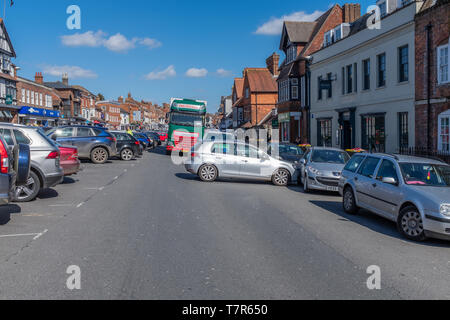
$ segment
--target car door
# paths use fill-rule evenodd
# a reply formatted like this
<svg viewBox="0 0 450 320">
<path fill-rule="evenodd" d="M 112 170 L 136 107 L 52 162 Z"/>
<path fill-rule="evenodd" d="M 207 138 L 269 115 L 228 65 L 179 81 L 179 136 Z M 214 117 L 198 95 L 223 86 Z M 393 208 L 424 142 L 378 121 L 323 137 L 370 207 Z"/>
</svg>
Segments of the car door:
<svg viewBox="0 0 450 320">
<path fill-rule="evenodd" d="M 398 209 L 399 201 L 402 197 L 399 185 L 395 185 L 382 182 L 383 178 L 392 178 L 399 183 L 399 174 L 396 167 L 395 163 L 392 161 L 384 158 L 379 168 L 376 179 L 372 185 L 371 193 L 373 196 L 372 202 L 375 209 L 379 210 L 379 213 L 388 218 L 393 219 L 396 214 Z"/>
<path fill-rule="evenodd" d="M 274 172 L 268 173 L 268 169 L 270 165 L 270 161 L 266 160 L 261 156 L 263 153 L 253 146 L 247 145 L 238 144 L 238 155 L 241 162 L 240 167 L 240 176 L 253 178 L 260 179 L 269 176 Z"/>
<path fill-rule="evenodd" d="M 88 157 L 90 154 L 91 150 L 91 146 L 95 143 L 96 139 L 96 138 L 92 130 L 93 129 L 87 128 L 79 127 L 77 128 L 76 129 L 75 136 L 73 140 L 73 145 L 77 147 L 78 149 L 79 154 L 84 157 Z"/>
<path fill-rule="evenodd" d="M 236 145 L 232 143 L 222 143 L 218 142 L 213 144 L 211 151 L 212 160 L 218 169 L 219 171 L 219 175 L 225 177 L 235 177 L 239 175 L 240 163 L 240 158 L 236 154 Z"/>
<path fill-rule="evenodd" d="M 368 156 L 361 165 L 357 172 L 357 175 L 355 175 L 354 180 L 358 201 L 359 205 L 366 208 L 371 209 L 373 208 L 372 196 L 373 187 L 373 183 L 375 183 L 375 172 L 380 162 L 380 158 Z"/>
</svg>

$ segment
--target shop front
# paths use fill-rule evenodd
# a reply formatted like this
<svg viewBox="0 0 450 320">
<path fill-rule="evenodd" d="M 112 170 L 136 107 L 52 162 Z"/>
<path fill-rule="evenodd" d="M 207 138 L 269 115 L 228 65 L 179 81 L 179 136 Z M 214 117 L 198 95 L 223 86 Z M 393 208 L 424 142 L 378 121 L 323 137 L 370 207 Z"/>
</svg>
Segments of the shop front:
<svg viewBox="0 0 450 320">
<path fill-rule="evenodd" d="M 282 113 L 278 114 L 278 121 L 280 133 L 280 138 L 281 142 L 290 142 L 290 114 L 289 112 L 287 113 Z"/>
<path fill-rule="evenodd" d="M 60 117 L 60 112 L 58 111 L 50 110 L 39 108 L 24 106 L 19 110 L 19 123 L 22 124 L 32 126 L 37 126 L 52 127 L 57 125 L 58 120 Z"/>
</svg>

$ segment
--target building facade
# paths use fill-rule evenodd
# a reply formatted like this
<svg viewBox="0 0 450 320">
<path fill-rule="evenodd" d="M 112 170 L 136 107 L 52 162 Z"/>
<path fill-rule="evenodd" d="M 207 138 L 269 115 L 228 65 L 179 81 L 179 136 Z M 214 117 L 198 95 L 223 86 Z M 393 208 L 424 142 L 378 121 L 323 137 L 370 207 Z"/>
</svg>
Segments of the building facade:
<svg viewBox="0 0 450 320">
<path fill-rule="evenodd" d="M 346 4 L 342 7 L 336 4 L 314 21 L 310 22 L 295 21 L 297 22 L 288 21 L 284 22 L 280 45 L 280 50 L 284 52 L 286 57 L 279 68 L 280 72 L 277 80 L 279 97 L 277 105 L 278 113 L 278 120 L 280 139 L 285 142 L 293 142 L 310 143 L 309 116 L 310 101 L 309 97 L 310 81 L 308 70 L 310 56 L 324 46 L 327 40 L 331 40 L 335 33 L 339 37 L 352 22 L 360 17 L 360 4 Z M 267 64 L 278 65 L 278 61 L 272 61 Z"/>
<path fill-rule="evenodd" d="M 415 144 L 415 79 L 414 75 L 415 45 L 415 26 L 414 17 L 422 5 L 423 1 L 412 1 L 395 7 L 390 6 L 388 11 L 380 20 L 381 28 L 367 28 L 373 24 L 373 14 L 367 14 L 352 23 L 340 39 L 334 39 L 328 42 L 324 39 L 326 46 L 312 55 L 311 74 L 311 105 L 310 126 L 313 145 L 339 147 L 343 149 L 358 147 L 371 151 L 392 153 Z"/>
<path fill-rule="evenodd" d="M 415 79 L 416 83 L 415 136 L 417 147 L 445 152 L 450 152 L 449 130 L 450 126 L 450 71 L 449 67 L 450 35 L 450 2 L 443 0 L 432 1 L 427 0 L 415 18 Z"/>
</svg>

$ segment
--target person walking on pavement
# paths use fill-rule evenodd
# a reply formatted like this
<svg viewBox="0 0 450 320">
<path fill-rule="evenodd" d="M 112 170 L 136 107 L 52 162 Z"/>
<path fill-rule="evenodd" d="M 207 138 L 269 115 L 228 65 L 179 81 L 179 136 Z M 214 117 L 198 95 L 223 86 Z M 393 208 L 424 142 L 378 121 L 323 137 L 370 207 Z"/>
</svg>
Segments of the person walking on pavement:
<svg viewBox="0 0 450 320">
<path fill-rule="evenodd" d="M 127 133 L 131 135 L 132 137 L 133 135 L 133 133 L 131 129 L 129 128 L 128 127 Z"/>
</svg>

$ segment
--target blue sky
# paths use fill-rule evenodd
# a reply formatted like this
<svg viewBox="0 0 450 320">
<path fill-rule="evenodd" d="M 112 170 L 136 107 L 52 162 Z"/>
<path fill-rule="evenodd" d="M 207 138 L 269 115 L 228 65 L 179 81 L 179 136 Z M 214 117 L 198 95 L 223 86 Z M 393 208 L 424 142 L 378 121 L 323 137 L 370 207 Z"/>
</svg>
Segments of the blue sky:
<svg viewBox="0 0 450 320">
<path fill-rule="evenodd" d="M 199 0 L 174 1 L 132 0 L 125 1 L 113 0 L 40 0 L 14 0 L 14 6 L 6 10 L 6 26 L 17 54 L 16 64 L 21 68 L 19 75 L 32 79 L 37 71 L 44 72 L 44 81 L 56 81 L 64 70 L 70 73 L 70 84 L 81 84 L 96 94 L 100 92 L 110 99 L 115 99 L 121 95 L 125 96 L 130 91 L 134 97 L 160 104 L 168 101 L 172 97 L 195 98 L 208 101 L 210 113 L 216 111 L 221 96 L 230 94 L 234 77 L 240 76 L 244 67 L 264 67 L 266 58 L 274 51 L 278 51 L 279 37 L 278 29 L 283 16 L 312 19 L 322 11 L 326 11 L 332 3 L 327 0 L 305 1 L 286 0 L 282 1 L 250 0 L 205 1 Z M 78 5 L 81 10 L 81 30 L 69 30 L 66 26 L 67 15 L 66 10 L 69 5 Z M 376 1 L 360 1 L 364 12 L 367 6 Z M 0 0 L 2 16 L 4 0 Z M 337 1 L 340 5 L 346 1 Z"/>
</svg>

